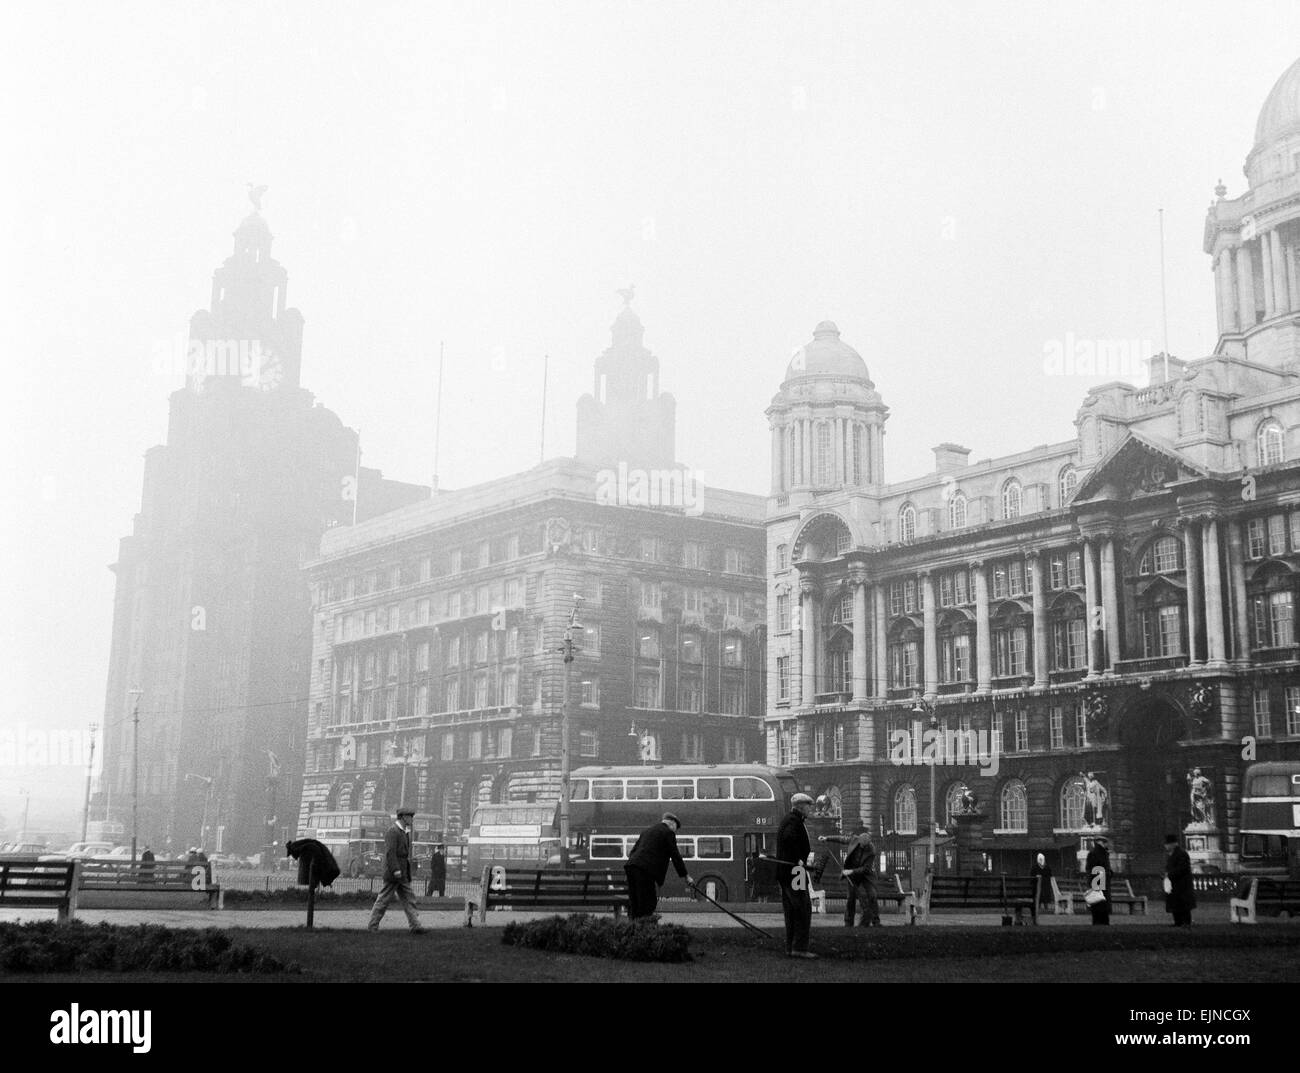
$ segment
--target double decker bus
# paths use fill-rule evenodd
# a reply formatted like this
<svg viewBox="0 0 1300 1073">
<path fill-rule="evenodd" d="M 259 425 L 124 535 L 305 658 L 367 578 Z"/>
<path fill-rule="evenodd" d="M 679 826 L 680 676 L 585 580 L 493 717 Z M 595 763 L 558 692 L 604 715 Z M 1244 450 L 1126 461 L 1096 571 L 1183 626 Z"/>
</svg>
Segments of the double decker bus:
<svg viewBox="0 0 1300 1073">
<path fill-rule="evenodd" d="M 474 809 L 464 844 L 465 874 L 471 878 L 478 877 L 485 865 L 499 864 L 514 867 L 543 867 L 558 850 L 557 802 L 531 803 L 480 804 Z"/>
<path fill-rule="evenodd" d="M 742 901 L 746 895 L 746 858 L 755 853 L 774 855 L 777 829 L 790 809 L 789 800 L 798 789 L 794 776 L 786 770 L 757 764 L 696 765 L 581 767 L 571 774 L 570 831 L 592 865 L 624 865 L 640 833 L 671 810 L 680 818 L 682 828 L 677 835 L 677 845 L 691 877 L 716 901 Z M 666 897 L 684 897 L 688 893 L 682 880 L 670 869 L 661 894 Z"/>
<path fill-rule="evenodd" d="M 1240 830 L 1242 871 L 1249 874 L 1300 877 L 1300 760 L 1255 763 L 1248 766 L 1243 777 Z"/>
<path fill-rule="evenodd" d="M 311 813 L 303 831 L 299 836 L 318 840 L 330 850 L 344 875 L 356 877 L 378 868 L 377 874 L 382 873 L 385 833 L 395 820 L 390 813 L 374 811 L 324 811 Z M 413 825 L 413 870 L 417 870 L 432 854 L 433 844 L 441 841 L 437 825 L 439 817 L 417 818 Z"/>
</svg>

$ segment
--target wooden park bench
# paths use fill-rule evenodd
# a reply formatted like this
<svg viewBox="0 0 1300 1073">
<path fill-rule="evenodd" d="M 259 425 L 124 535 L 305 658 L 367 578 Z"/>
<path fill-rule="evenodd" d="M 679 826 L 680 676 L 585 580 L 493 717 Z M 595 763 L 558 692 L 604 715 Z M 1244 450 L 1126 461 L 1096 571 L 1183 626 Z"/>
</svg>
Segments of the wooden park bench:
<svg viewBox="0 0 1300 1073">
<path fill-rule="evenodd" d="M 0 907 L 18 907 L 55 908 L 59 922 L 64 923 L 75 919 L 78 901 L 79 862 L 69 861 L 39 862 L 33 857 L 0 861 Z"/>
<path fill-rule="evenodd" d="M 1300 912 L 1300 880 L 1295 880 L 1258 876 L 1249 878 L 1244 885 L 1244 896 L 1231 898 L 1229 902 L 1229 916 L 1232 923 L 1257 923 L 1259 915 L 1276 915 L 1285 919 Z"/>
<path fill-rule="evenodd" d="M 1087 910 L 1085 899 L 1090 887 L 1089 881 L 1084 877 L 1076 876 L 1058 881 L 1056 877 L 1051 876 L 1054 912 L 1074 913 L 1076 902 L 1081 912 Z M 1148 899 L 1146 895 L 1139 895 L 1134 892 L 1129 879 L 1113 874 L 1110 878 L 1109 900 L 1112 906 L 1125 905 L 1130 915 L 1139 911 L 1146 915 Z"/>
<path fill-rule="evenodd" d="M 149 908 L 182 908 L 194 906 L 211 909 L 223 907 L 223 890 L 212 882 L 210 864 L 173 861 L 160 861 L 144 864 L 127 861 L 89 861 L 81 862 L 79 905 L 86 909 Z"/>
<path fill-rule="evenodd" d="M 612 910 L 616 919 L 629 904 L 627 878 L 622 870 L 598 870 L 514 869 L 498 865 L 484 867 L 477 901 L 478 919 L 483 922 L 489 909 L 533 909 L 561 911 Z M 466 902 L 466 923 L 470 924 L 476 905 L 472 895 Z"/>
<path fill-rule="evenodd" d="M 997 875 L 986 874 L 970 876 L 929 874 L 926 879 L 919 909 L 921 920 L 928 922 L 932 911 L 939 910 L 960 910 L 964 911 L 996 909 L 1001 911 L 1004 923 L 1011 923 L 1013 913 L 1016 924 L 1023 924 L 1023 911 L 1028 909 L 1033 923 L 1037 925 L 1038 877 Z"/>
</svg>

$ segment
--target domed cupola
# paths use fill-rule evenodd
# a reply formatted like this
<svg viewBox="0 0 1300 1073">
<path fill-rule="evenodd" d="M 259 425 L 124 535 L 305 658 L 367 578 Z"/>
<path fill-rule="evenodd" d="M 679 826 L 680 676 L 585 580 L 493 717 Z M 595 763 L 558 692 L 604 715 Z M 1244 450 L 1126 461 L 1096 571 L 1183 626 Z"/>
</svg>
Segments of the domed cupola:
<svg viewBox="0 0 1300 1073">
<path fill-rule="evenodd" d="M 865 361 L 855 349 L 841 340 L 837 325 L 826 319 L 815 327 L 812 340 L 795 351 L 789 362 L 780 389 L 767 411 L 772 432 L 772 488 L 775 495 L 797 491 L 819 493 L 840 489 L 871 487 L 883 483 L 883 433 L 888 411 L 871 381 Z"/>
<path fill-rule="evenodd" d="M 785 380 L 814 376 L 826 376 L 843 377 L 861 380 L 872 386 L 866 364 L 858 352 L 841 340 L 839 328 L 831 320 L 823 320 L 814 329 L 812 341 L 797 350 L 790 361 L 786 374 Z"/>
<path fill-rule="evenodd" d="M 1262 108 L 1257 123 L 1254 147 L 1259 148 L 1270 144 L 1290 134 L 1300 133 L 1300 59 L 1297 59 L 1279 79 L 1271 91 Z"/>
</svg>

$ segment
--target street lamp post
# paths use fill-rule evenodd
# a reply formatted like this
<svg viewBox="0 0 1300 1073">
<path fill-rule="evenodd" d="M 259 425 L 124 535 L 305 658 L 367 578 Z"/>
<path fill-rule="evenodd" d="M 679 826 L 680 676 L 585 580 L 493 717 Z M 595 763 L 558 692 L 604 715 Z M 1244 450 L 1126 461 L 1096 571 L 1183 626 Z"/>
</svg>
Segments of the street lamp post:
<svg viewBox="0 0 1300 1073">
<path fill-rule="evenodd" d="M 85 842 L 88 836 L 88 820 L 95 747 L 95 737 L 98 727 L 97 723 L 91 722 L 90 727 L 89 754 L 87 766 L 83 813 L 83 822 L 81 840 Z"/>
<path fill-rule="evenodd" d="M 132 774 L 133 790 L 131 855 L 132 865 L 136 862 L 138 835 L 138 810 L 139 792 L 138 769 L 139 725 L 139 705 L 143 690 L 135 689 L 129 691 L 129 695 L 133 695 L 135 699 L 133 710 L 133 770 Z"/>
<path fill-rule="evenodd" d="M 30 803 L 30 791 L 26 789 L 20 789 L 19 793 L 25 797 L 22 824 L 18 840 L 21 844 L 26 841 L 27 833 L 28 816 Z"/>
<path fill-rule="evenodd" d="M 913 714 L 922 717 L 928 716 L 929 726 L 932 733 L 929 759 L 930 772 L 929 803 L 930 824 L 929 843 L 929 871 L 934 871 L 936 862 L 936 778 L 935 770 L 937 757 L 936 741 L 933 734 L 938 728 L 938 721 L 932 702 L 928 702 L 918 696 L 915 700 L 912 710 Z"/>
<path fill-rule="evenodd" d="M 208 823 L 209 807 L 213 784 L 213 777 L 201 775 L 194 773 L 186 773 L 185 779 L 195 779 L 205 783 L 205 792 L 200 831 L 199 846 L 206 852 L 207 842 L 206 836 Z"/>
<path fill-rule="evenodd" d="M 575 644 L 574 632 L 582 626 L 577 622 L 578 602 L 583 598 L 575 593 L 574 602 L 564 634 L 563 644 L 559 650 L 563 655 L 564 670 L 561 721 L 560 863 L 562 868 L 567 868 L 569 863 L 570 810 L 570 722 L 569 718 L 570 700 L 570 669 L 574 660 Z"/>
</svg>

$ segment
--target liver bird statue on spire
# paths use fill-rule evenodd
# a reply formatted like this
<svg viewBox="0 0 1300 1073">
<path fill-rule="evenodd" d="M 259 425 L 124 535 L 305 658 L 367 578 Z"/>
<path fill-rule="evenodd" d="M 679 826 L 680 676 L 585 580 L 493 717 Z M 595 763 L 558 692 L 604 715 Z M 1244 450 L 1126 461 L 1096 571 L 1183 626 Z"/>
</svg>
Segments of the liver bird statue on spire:
<svg viewBox="0 0 1300 1073">
<path fill-rule="evenodd" d="M 625 288 L 619 289 L 615 292 L 620 295 L 623 299 L 626 307 L 630 307 L 631 302 L 634 296 L 635 288 L 635 284 L 630 284 Z"/>
<path fill-rule="evenodd" d="M 251 182 L 247 184 L 248 188 L 248 196 L 255 210 L 260 212 L 261 208 L 261 199 L 268 189 L 268 184 L 255 185 Z"/>
</svg>

